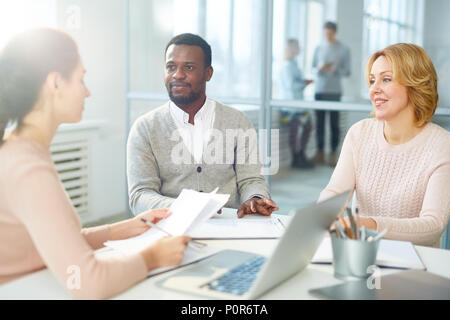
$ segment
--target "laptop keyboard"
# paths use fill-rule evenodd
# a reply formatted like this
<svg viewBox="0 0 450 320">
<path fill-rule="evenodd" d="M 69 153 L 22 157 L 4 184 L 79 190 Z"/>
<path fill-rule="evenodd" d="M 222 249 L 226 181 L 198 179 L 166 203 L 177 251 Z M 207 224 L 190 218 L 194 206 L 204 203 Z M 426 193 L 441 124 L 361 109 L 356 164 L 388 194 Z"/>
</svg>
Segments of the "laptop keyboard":
<svg viewBox="0 0 450 320">
<path fill-rule="evenodd" d="M 248 291 L 265 261 L 266 261 L 266 257 L 256 257 L 232 269 L 220 277 L 209 283 L 208 284 L 209 288 L 213 290 L 230 293 L 232 294 L 241 295 Z"/>
</svg>

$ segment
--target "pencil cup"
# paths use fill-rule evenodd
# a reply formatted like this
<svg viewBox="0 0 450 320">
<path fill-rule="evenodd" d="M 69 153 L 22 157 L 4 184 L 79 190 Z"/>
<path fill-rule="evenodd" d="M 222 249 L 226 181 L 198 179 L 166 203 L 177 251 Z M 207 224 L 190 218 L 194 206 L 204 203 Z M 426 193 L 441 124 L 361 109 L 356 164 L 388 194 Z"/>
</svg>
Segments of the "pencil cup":
<svg viewBox="0 0 450 320">
<path fill-rule="evenodd" d="M 333 234 L 331 238 L 333 254 L 333 258 L 334 274 L 336 278 L 343 280 L 353 280 L 367 278 L 371 275 L 367 270 L 368 267 L 375 264 L 378 249 L 380 240 L 372 241 L 366 241 L 338 238 Z M 367 230 L 367 236 L 377 236 L 377 232 Z"/>
</svg>

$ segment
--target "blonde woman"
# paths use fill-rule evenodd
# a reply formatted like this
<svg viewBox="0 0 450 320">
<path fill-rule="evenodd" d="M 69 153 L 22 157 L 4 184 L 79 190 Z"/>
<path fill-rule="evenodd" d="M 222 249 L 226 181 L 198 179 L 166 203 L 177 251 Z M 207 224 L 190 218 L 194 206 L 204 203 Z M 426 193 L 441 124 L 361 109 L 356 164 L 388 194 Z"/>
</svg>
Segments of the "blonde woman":
<svg viewBox="0 0 450 320">
<path fill-rule="evenodd" d="M 337 165 L 329 183 L 320 195 L 319 201 L 350 188 L 355 188 L 358 208 L 362 215 L 361 223 L 368 228 L 380 231 L 388 228 L 386 238 L 413 242 L 413 244 L 438 247 L 440 238 L 448 222 L 450 210 L 450 133 L 430 121 L 438 104 L 437 75 L 430 58 L 423 48 L 416 45 L 400 43 L 388 47 L 372 55 L 367 65 L 366 76 L 375 118 L 363 120 L 353 125 L 347 133 Z"/>
<path fill-rule="evenodd" d="M 131 219 L 108 225 L 83 229 L 73 206 L 63 188 L 54 167 L 49 149 L 53 137 L 60 124 L 77 122 L 81 120 L 85 99 L 91 95 L 83 81 L 85 72 L 76 44 L 67 34 L 51 29 L 36 29 L 19 34 L 10 41 L 0 54 L 0 271 L 0 285 L 38 270 L 48 267 L 65 288 L 71 274 L 70 270 L 75 266 L 79 268 L 80 285 L 67 288 L 75 298 L 107 298 L 113 296 L 146 278 L 148 271 L 154 268 L 179 264 L 190 237 L 184 236 L 163 238 L 138 253 L 114 259 L 97 258 L 94 253 L 105 241 L 123 239 L 141 234 L 149 228 L 139 220 L 143 218 L 156 222 L 170 215 L 167 209 L 149 210 Z M 6 137 L 5 128 L 9 122 L 15 123 L 15 129 Z"/>
</svg>

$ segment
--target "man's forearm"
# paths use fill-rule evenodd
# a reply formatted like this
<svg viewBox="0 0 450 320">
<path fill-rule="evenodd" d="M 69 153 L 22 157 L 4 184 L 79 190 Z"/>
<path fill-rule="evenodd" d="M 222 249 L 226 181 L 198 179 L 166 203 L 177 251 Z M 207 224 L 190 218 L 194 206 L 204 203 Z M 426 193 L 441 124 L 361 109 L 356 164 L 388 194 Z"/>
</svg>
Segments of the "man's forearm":
<svg viewBox="0 0 450 320">
<path fill-rule="evenodd" d="M 169 208 L 172 203 L 175 199 L 168 197 L 162 195 L 154 191 L 140 191 L 130 198 L 130 207 L 132 211 L 135 216 L 145 211 L 150 209 L 163 208 Z"/>
<path fill-rule="evenodd" d="M 256 196 L 262 198 L 266 198 L 270 199 L 270 193 L 266 182 L 263 177 L 259 178 L 256 177 L 251 179 L 253 181 L 247 181 L 243 183 L 242 184 L 239 189 L 240 196 L 241 202 L 242 203 Z"/>
</svg>

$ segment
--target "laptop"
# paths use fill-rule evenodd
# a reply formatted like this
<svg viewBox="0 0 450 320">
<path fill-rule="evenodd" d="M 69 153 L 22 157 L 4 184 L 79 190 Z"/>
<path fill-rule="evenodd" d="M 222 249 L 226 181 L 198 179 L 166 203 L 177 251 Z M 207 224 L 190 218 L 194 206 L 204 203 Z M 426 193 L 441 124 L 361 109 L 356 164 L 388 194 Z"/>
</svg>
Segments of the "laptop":
<svg viewBox="0 0 450 320">
<path fill-rule="evenodd" d="M 345 209 L 352 196 L 353 190 L 350 190 L 329 199 L 306 208 L 296 210 L 271 255 L 267 257 L 253 253 L 234 250 L 224 250 L 195 264 L 186 267 L 157 282 L 158 286 L 165 288 L 214 298 L 229 299 L 255 299 L 270 289 L 296 274 L 308 265 L 330 226 L 337 217 L 339 213 Z"/>
</svg>

